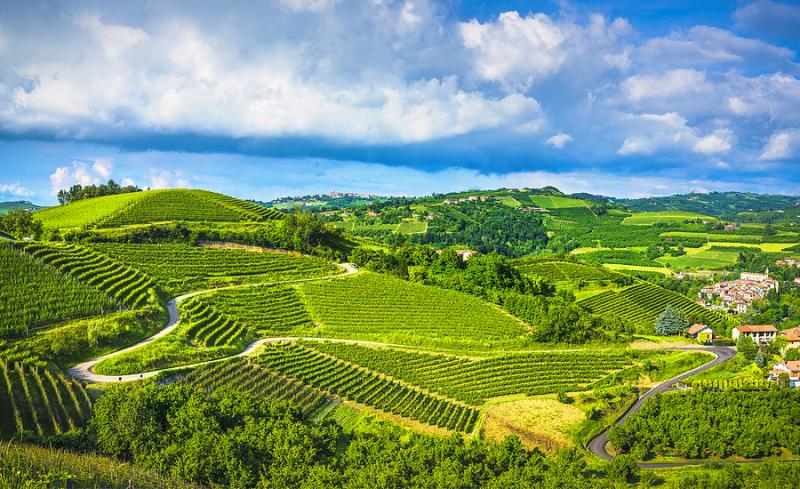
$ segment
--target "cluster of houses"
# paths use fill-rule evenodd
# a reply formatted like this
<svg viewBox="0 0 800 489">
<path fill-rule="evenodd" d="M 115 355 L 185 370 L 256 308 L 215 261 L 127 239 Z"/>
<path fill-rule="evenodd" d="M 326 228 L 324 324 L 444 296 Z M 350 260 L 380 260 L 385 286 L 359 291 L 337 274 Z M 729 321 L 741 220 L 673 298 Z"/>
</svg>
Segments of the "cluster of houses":
<svg viewBox="0 0 800 489">
<path fill-rule="evenodd" d="M 522 212 L 526 212 L 531 213 L 529 212 L 543 213 L 547 213 L 551 212 L 548 209 L 539 207 L 522 207 L 518 209 L 518 210 Z"/>
<path fill-rule="evenodd" d="M 781 375 L 785 373 L 788 378 L 790 388 L 796 388 L 800 387 L 800 361 L 788 361 L 786 362 L 778 362 L 774 364 L 769 376 L 769 380 L 778 381 Z"/>
<path fill-rule="evenodd" d="M 745 312 L 753 301 L 763 299 L 770 291 L 779 289 L 779 282 L 769 277 L 767 269 L 766 273 L 758 273 L 742 272 L 738 280 L 727 281 L 703 287 L 698 294 L 699 298 L 697 302 L 710 309 L 720 310 L 731 313 L 740 313 Z"/>
<path fill-rule="evenodd" d="M 750 337 L 757 345 L 762 346 L 774 341 L 780 336 L 787 341 L 784 352 L 789 349 L 800 349 L 800 327 L 779 331 L 774 325 L 744 325 L 733 327 L 731 334 L 732 339 L 737 340 L 742 336 Z M 775 362 L 767 379 L 777 382 L 781 374 L 787 374 L 790 388 L 800 388 L 800 361 Z M 713 339 L 713 331 L 709 326 L 702 324 L 695 324 L 687 329 L 686 335 L 704 343 L 710 343 Z"/>
<path fill-rule="evenodd" d="M 447 198 L 443 200 L 443 204 L 456 204 L 464 202 L 478 202 L 476 201 L 484 202 L 488 201 L 489 197 L 485 195 L 474 195 L 464 198 Z"/>
<path fill-rule="evenodd" d="M 786 257 L 786 258 L 776 260 L 776 265 L 781 266 L 792 266 L 800 268 L 800 259 L 798 259 L 790 257 Z"/>
</svg>

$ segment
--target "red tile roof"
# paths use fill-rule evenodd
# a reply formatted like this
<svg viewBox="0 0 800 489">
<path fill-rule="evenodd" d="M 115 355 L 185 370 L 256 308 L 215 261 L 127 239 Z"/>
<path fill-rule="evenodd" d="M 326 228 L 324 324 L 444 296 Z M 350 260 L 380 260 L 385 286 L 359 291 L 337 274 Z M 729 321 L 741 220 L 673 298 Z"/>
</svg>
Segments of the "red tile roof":
<svg viewBox="0 0 800 489">
<path fill-rule="evenodd" d="M 772 325 L 748 325 L 744 326 L 736 326 L 737 330 L 742 333 L 763 332 L 777 332 L 777 328 Z"/>
<path fill-rule="evenodd" d="M 694 324 L 687 329 L 687 334 L 694 335 L 698 333 L 702 330 L 708 327 L 707 325 L 703 324 Z"/>
<path fill-rule="evenodd" d="M 800 342 L 800 327 L 796 327 L 794 328 L 788 329 L 780 332 L 781 335 L 787 338 L 788 341 L 793 342 Z"/>
</svg>

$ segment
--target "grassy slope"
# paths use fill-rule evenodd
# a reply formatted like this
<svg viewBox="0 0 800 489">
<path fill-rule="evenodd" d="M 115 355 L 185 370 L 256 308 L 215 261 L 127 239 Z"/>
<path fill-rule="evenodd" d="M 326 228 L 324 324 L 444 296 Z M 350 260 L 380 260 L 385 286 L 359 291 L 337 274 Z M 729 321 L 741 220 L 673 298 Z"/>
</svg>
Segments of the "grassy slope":
<svg viewBox="0 0 800 489">
<path fill-rule="evenodd" d="M 36 217 L 43 222 L 44 227 L 53 229 L 78 227 L 90 225 L 109 215 L 119 211 L 131 203 L 141 198 L 145 192 L 138 192 L 87 199 L 65 205 L 48 208 L 36 213 Z"/>
</svg>

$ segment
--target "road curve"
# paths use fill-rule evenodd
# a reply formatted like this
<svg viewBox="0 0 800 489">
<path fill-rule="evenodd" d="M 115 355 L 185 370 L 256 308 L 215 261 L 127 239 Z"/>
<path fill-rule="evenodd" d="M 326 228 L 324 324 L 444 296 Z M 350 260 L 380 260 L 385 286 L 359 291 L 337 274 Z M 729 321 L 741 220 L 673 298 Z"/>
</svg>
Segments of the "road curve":
<svg viewBox="0 0 800 489">
<path fill-rule="evenodd" d="M 709 347 L 685 348 L 689 350 L 705 351 L 715 355 L 715 359 L 703 365 L 665 381 L 651 389 L 643 395 L 621 416 L 616 420 L 615 425 L 620 425 L 632 415 L 640 411 L 646 400 L 656 394 L 675 390 L 674 384 L 691 376 L 711 368 L 732 358 L 736 352 L 733 347 L 714 346 Z M 608 442 L 608 431 L 609 427 L 595 437 L 587 444 L 587 448 L 590 452 L 607 461 L 613 460 L 613 456 L 606 451 L 606 446 Z M 693 462 L 664 463 L 637 463 L 640 468 L 664 468 L 699 464 L 704 461 Z"/>
<path fill-rule="evenodd" d="M 315 281 L 328 280 L 354 274 L 358 271 L 356 267 L 349 263 L 342 263 L 336 265 L 346 272 L 337 275 L 266 283 L 258 283 L 229 286 L 188 293 L 173 298 L 167 304 L 169 319 L 167 325 L 156 334 L 131 346 L 76 365 L 68 370 L 68 374 L 81 381 L 95 383 L 128 382 L 151 377 L 161 372 L 193 367 L 209 363 L 223 361 L 227 359 L 251 354 L 257 347 L 264 343 L 295 340 L 300 338 L 271 338 L 258 340 L 250 344 L 241 352 L 235 355 L 193 364 L 133 374 L 117 376 L 110 376 L 93 373 L 93 368 L 99 363 L 105 360 L 140 348 L 171 333 L 179 324 L 180 319 L 177 307 L 178 303 L 188 298 L 221 290 L 270 285 L 277 285 Z"/>
</svg>

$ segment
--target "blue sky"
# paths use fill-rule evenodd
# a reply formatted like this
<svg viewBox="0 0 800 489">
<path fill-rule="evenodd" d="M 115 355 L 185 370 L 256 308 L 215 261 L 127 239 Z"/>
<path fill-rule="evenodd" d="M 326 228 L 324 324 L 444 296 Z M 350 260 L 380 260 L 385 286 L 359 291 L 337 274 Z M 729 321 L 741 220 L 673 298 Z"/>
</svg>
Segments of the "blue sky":
<svg viewBox="0 0 800 489">
<path fill-rule="evenodd" d="M 201 187 L 255 199 L 337 190 L 412 195 L 480 187 L 556 185 L 566 191 L 633 197 L 695 191 L 732 190 L 800 194 L 800 4 L 760 0 L 754 2 L 636 1 L 579 2 L 379 0 L 280 0 L 256 4 L 252 2 L 64 2 L 48 1 L 0 3 L 0 200 L 25 198 L 50 205 L 58 188 L 113 179 L 146 187 Z"/>
</svg>

